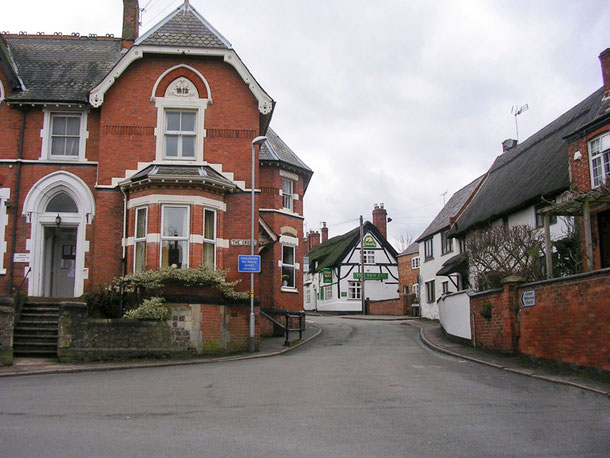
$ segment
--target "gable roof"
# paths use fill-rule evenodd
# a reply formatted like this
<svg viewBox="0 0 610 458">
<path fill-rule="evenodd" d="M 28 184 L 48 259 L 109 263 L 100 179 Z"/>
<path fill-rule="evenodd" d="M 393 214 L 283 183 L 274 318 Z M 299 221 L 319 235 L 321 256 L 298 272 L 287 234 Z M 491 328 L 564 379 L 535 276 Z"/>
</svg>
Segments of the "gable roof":
<svg viewBox="0 0 610 458">
<path fill-rule="evenodd" d="M 317 245 L 306 255 L 309 259 L 310 270 L 314 271 L 318 271 L 324 268 L 332 267 L 338 264 L 342 261 L 352 248 L 358 244 L 360 240 L 360 229 L 359 226 L 342 235 L 336 236 L 329 239 L 325 242 Z M 382 245 L 396 259 L 398 255 L 396 251 L 378 229 L 375 225 L 368 221 L 363 224 L 363 233 L 371 232 Z"/>
<path fill-rule="evenodd" d="M 417 242 L 413 242 L 404 250 L 398 255 L 400 257 L 412 254 L 418 254 L 419 252 L 419 243 Z"/>
<path fill-rule="evenodd" d="M 232 48 L 231 44 L 204 18 L 195 10 L 189 6 L 185 7 L 182 5 L 151 29 L 136 40 L 134 45 L 165 46 L 186 46 L 210 48 L 221 48 L 228 49 Z"/>
<path fill-rule="evenodd" d="M 488 172 L 487 177 L 470 203 L 458 218 L 452 232 L 456 236 L 476 226 L 481 225 L 538 202 L 542 196 L 550 198 L 568 189 L 570 185 L 568 147 L 565 137 L 582 126 L 588 123 L 598 115 L 604 92 L 601 88 L 523 142 L 496 158 Z"/>
<path fill-rule="evenodd" d="M 464 187 L 453 194 L 453 195 L 422 234 L 417 238 L 416 242 L 419 242 L 428 237 L 433 235 L 438 232 L 449 227 L 451 223 L 451 218 L 456 216 L 472 194 L 483 180 L 486 175 L 482 175 Z"/>
<path fill-rule="evenodd" d="M 22 84 L 22 88 L 6 96 L 6 102 L 63 102 L 88 103 L 89 91 L 102 80 L 121 58 L 121 43 L 120 39 L 79 37 L 54 37 L 23 35 L 3 35 L 8 51 L 14 60 L 17 76 Z"/>
</svg>

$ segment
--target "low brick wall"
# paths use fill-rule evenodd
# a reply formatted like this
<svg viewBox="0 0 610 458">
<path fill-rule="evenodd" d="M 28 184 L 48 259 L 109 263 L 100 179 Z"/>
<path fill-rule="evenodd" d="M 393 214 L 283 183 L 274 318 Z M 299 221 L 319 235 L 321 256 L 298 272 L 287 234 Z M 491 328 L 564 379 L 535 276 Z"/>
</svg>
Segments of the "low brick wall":
<svg viewBox="0 0 610 458">
<path fill-rule="evenodd" d="M 574 366 L 610 371 L 610 285 L 610 268 L 594 272 L 527 284 L 505 284 L 503 289 L 474 294 L 471 298 L 470 309 L 473 320 L 473 337 L 478 347 L 506 353 L 520 353 L 538 359 L 567 364 Z M 521 305 L 521 296 L 526 290 L 530 300 L 530 307 Z"/>
<path fill-rule="evenodd" d="M 523 354 L 542 359 L 564 362 L 575 366 L 599 368 L 610 372 L 610 268 L 602 271 L 568 277 L 558 281 L 554 280 L 523 285 L 518 289 L 517 302 L 524 290 L 535 291 L 535 307 L 521 307 L 519 350 Z"/>
<path fill-rule="evenodd" d="M 385 300 L 367 300 L 366 302 L 367 314 L 372 315 L 386 315 L 403 316 L 407 314 L 407 308 L 406 303 L 404 297 L 400 298 Z"/>
<path fill-rule="evenodd" d="M 58 354 L 59 361 L 70 362 L 143 358 L 151 358 L 184 357 L 195 354 L 214 354 L 249 350 L 249 305 L 242 304 L 232 305 L 200 304 L 167 304 L 171 311 L 170 318 L 165 322 L 116 319 L 89 319 L 85 303 L 62 303 L 60 312 Z M 256 322 L 260 322 L 260 315 L 256 309 L 258 317 Z M 255 336 L 259 335 L 255 329 Z"/>
<path fill-rule="evenodd" d="M 8 365 L 12 365 L 13 361 L 13 332 L 14 328 L 15 312 L 14 308 L 6 305 L 0 305 L 0 366 Z"/>
</svg>

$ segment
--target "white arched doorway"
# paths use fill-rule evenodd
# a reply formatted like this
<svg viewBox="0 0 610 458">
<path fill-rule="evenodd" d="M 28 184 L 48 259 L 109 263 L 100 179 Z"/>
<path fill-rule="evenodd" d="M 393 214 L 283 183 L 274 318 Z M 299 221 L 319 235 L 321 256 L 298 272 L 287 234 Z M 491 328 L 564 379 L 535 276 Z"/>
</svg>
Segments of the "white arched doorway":
<svg viewBox="0 0 610 458">
<path fill-rule="evenodd" d="M 93 195 L 84 181 L 75 175 L 64 171 L 59 171 L 46 176 L 38 181 L 29 191 L 24 203 L 23 214 L 31 225 L 31 236 L 29 241 L 30 263 L 30 272 L 28 282 L 28 295 L 33 296 L 60 297 L 73 297 L 83 294 L 84 281 L 88 276 L 88 270 L 85 266 L 85 253 L 90 249 L 86 240 L 86 226 L 92 222 L 95 212 L 95 204 Z"/>
</svg>

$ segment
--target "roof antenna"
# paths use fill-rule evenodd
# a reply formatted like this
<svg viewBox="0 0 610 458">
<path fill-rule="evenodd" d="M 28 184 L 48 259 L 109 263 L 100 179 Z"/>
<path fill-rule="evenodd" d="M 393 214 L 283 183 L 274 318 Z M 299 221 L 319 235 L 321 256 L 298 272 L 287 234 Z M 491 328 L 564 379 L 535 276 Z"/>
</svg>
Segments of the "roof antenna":
<svg viewBox="0 0 610 458">
<path fill-rule="evenodd" d="M 513 114 L 515 118 L 516 134 L 516 139 L 518 142 L 519 138 L 518 129 L 517 116 L 528 110 L 528 104 L 526 104 L 522 106 L 521 107 L 514 105 L 511 110 L 511 114 Z"/>
<path fill-rule="evenodd" d="M 443 198 L 443 206 L 445 206 L 446 202 L 445 203 L 446 199 L 446 196 L 448 192 L 449 191 L 446 191 L 441 194 L 441 195 Z"/>
</svg>

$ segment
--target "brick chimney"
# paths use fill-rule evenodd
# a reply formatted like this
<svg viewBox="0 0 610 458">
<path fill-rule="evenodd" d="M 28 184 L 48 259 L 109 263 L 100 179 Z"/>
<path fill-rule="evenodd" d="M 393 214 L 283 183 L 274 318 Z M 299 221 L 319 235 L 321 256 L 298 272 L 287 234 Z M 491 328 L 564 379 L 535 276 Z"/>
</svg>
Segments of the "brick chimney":
<svg viewBox="0 0 610 458">
<path fill-rule="evenodd" d="M 130 48 L 138 37 L 139 35 L 139 4 L 138 0 L 123 0 L 124 9 L 123 12 L 122 45 L 123 48 Z"/>
<path fill-rule="evenodd" d="M 314 247 L 320 243 L 320 233 L 317 231 L 309 231 L 307 241 L 308 252 Z"/>
<path fill-rule="evenodd" d="M 504 153 L 518 145 L 518 141 L 514 139 L 507 139 L 502 142 L 502 152 Z"/>
<path fill-rule="evenodd" d="M 323 243 L 327 241 L 328 239 L 328 229 L 326 225 L 326 222 L 322 222 L 321 235 L 321 243 Z"/>
<path fill-rule="evenodd" d="M 603 83 L 604 89 L 604 93 L 605 97 L 610 97 L 610 48 L 606 48 L 599 56 L 600 62 L 601 62 Z"/>
<path fill-rule="evenodd" d="M 387 235 L 387 213 L 384 207 L 383 203 L 378 204 L 374 204 L 374 208 L 372 214 L 373 223 L 386 239 Z"/>
</svg>

